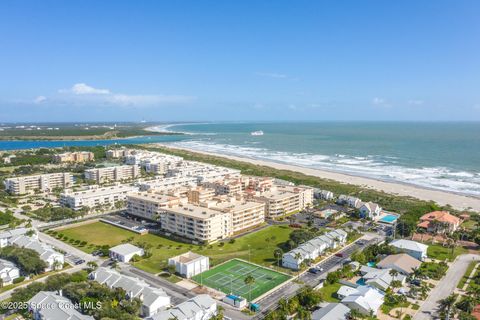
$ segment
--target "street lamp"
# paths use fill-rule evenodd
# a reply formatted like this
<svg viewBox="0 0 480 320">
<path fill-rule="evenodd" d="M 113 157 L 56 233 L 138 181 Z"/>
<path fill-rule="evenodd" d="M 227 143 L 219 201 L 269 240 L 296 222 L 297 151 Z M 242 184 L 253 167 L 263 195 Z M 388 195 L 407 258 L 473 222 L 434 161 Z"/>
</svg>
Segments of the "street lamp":
<svg viewBox="0 0 480 320">
<path fill-rule="evenodd" d="M 251 262 L 251 256 L 250 258 L 251 254 L 251 250 L 250 247 L 251 247 L 248 243 L 249 253 L 249 257 L 248 261 Z"/>
</svg>

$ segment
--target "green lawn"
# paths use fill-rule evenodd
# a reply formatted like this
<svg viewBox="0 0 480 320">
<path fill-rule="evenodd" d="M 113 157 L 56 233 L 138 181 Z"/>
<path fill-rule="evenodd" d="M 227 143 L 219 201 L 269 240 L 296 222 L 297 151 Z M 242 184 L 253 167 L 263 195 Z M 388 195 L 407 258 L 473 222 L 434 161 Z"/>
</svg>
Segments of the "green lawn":
<svg viewBox="0 0 480 320">
<path fill-rule="evenodd" d="M 457 286 L 457 288 L 462 289 L 466 282 L 468 280 L 471 273 L 477 264 L 479 262 L 475 261 L 471 261 L 473 262 L 470 262 L 468 267 L 464 275 Z"/>
<path fill-rule="evenodd" d="M 73 245 L 86 252 L 90 253 L 95 250 L 96 246 L 100 246 L 104 245 L 113 246 L 120 244 L 124 240 L 133 237 L 132 243 L 140 242 L 144 242 L 152 245 L 152 256 L 148 258 L 135 263 L 136 266 L 148 272 L 155 273 L 160 272 L 165 265 L 168 258 L 189 251 L 189 250 L 209 257 L 212 266 L 235 258 L 239 258 L 263 265 L 270 266 L 276 263 L 273 253 L 278 244 L 283 243 L 289 239 L 289 235 L 293 230 L 287 226 L 270 226 L 256 232 L 237 238 L 234 243 L 225 242 L 223 245 L 219 243 L 205 246 L 193 245 L 178 242 L 159 236 L 151 234 L 141 235 L 101 222 L 95 222 L 93 223 L 57 231 L 71 239 L 89 242 L 84 247 L 67 241 L 70 245 Z"/>
<path fill-rule="evenodd" d="M 251 301 L 288 280 L 290 276 L 265 268 L 236 259 L 234 259 L 227 262 L 193 277 L 196 282 L 228 294 L 232 294 L 241 296 Z M 254 283 L 250 285 L 245 284 L 245 278 L 250 275 L 255 279 Z"/>
<path fill-rule="evenodd" d="M 324 287 L 319 290 L 320 291 L 325 302 L 332 302 L 336 303 L 340 301 L 337 297 L 336 293 L 342 285 L 339 283 L 335 283 L 333 284 L 325 284 Z"/>
<path fill-rule="evenodd" d="M 458 246 L 454 248 L 453 253 L 452 252 L 452 248 L 444 247 L 440 244 L 430 244 L 428 247 L 427 253 L 428 257 L 433 259 L 442 260 L 442 261 L 447 259 L 451 261 L 452 261 L 459 255 L 467 253 L 466 249 Z"/>
<path fill-rule="evenodd" d="M 476 228 L 477 228 L 477 222 L 474 220 L 471 219 L 466 221 L 461 224 L 461 227 L 472 230 Z"/>
</svg>

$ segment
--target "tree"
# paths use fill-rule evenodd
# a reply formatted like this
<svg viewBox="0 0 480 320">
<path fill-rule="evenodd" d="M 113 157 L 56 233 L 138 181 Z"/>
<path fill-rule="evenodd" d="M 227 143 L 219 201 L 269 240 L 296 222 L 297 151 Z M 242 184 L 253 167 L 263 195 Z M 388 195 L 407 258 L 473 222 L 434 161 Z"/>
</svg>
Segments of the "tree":
<svg viewBox="0 0 480 320">
<path fill-rule="evenodd" d="M 392 268 L 389 272 L 389 275 L 392 276 L 392 282 L 396 280 L 396 276 L 400 273 L 397 270 L 393 269 Z"/>
<path fill-rule="evenodd" d="M 356 320 L 361 318 L 362 316 L 360 312 L 354 309 L 352 309 L 348 312 L 347 317 L 348 319 L 352 320 Z"/>
<path fill-rule="evenodd" d="M 88 263 L 86 264 L 89 269 L 91 270 L 95 270 L 98 266 L 98 264 L 97 263 L 93 261 L 88 261 L 90 262 L 86 262 Z"/>
<path fill-rule="evenodd" d="M 310 320 L 312 319 L 310 311 L 302 307 L 299 307 L 297 311 L 297 313 L 295 319 L 302 320 Z"/>
<path fill-rule="evenodd" d="M 448 320 L 452 316 L 454 315 L 455 307 L 455 303 L 457 299 L 458 295 L 456 294 L 452 294 L 447 297 L 439 301 L 439 310 L 442 315 Z"/>
<path fill-rule="evenodd" d="M 283 251 L 280 249 L 275 249 L 274 254 L 274 256 L 277 260 L 277 266 L 280 267 L 280 259 L 281 259 L 283 255 Z"/>
<path fill-rule="evenodd" d="M 252 275 L 248 275 L 244 280 L 244 283 L 249 286 L 249 299 L 251 302 L 251 286 L 255 283 L 255 279 Z"/>
</svg>

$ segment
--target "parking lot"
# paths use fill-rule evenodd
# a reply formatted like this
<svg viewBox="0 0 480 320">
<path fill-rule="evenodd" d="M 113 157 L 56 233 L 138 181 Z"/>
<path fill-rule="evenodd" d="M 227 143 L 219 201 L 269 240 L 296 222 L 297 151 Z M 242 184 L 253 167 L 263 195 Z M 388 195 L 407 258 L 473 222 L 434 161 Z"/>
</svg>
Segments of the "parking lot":
<svg viewBox="0 0 480 320">
<path fill-rule="evenodd" d="M 127 230 L 142 234 L 142 233 L 146 233 L 151 230 L 160 230 L 160 224 L 154 222 L 142 220 L 136 217 L 131 216 L 126 213 L 122 212 L 123 213 L 117 213 L 109 215 L 102 217 L 101 221 L 120 227 Z"/>
</svg>

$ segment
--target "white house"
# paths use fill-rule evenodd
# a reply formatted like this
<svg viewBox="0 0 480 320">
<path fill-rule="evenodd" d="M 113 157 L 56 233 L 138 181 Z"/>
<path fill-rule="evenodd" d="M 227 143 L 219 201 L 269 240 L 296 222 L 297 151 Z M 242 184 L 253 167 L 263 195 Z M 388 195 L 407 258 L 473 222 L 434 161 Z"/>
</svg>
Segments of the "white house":
<svg viewBox="0 0 480 320">
<path fill-rule="evenodd" d="M 145 253 L 143 249 L 138 247 L 131 244 L 125 243 L 127 244 L 121 244 L 116 246 L 109 249 L 109 255 L 111 259 L 116 260 L 122 262 L 128 262 L 136 255 L 141 256 Z"/>
<path fill-rule="evenodd" d="M 372 312 L 377 315 L 378 310 L 384 301 L 384 294 L 377 289 L 367 286 L 359 286 L 347 296 L 342 299 L 341 303 L 345 305 L 351 309 L 356 310 L 364 315 L 368 315 Z"/>
<path fill-rule="evenodd" d="M 0 232 L 0 248 L 2 248 L 11 244 L 10 241 L 13 237 L 21 235 L 25 235 L 29 230 L 33 230 L 34 229 L 22 228 L 24 227 Z M 37 238 L 36 232 L 35 234 L 31 236 Z"/>
<path fill-rule="evenodd" d="M 344 230 L 338 229 L 329 232 L 323 235 L 310 240 L 302 244 L 296 248 L 287 253 L 282 256 L 282 265 L 286 268 L 295 270 L 299 270 L 301 265 L 304 260 L 314 260 L 320 256 L 325 250 L 330 249 L 336 248 L 340 244 L 345 244 L 348 234 Z"/>
<path fill-rule="evenodd" d="M 20 274 L 20 272 L 19 268 L 17 268 L 15 264 L 11 262 L 6 260 L 0 259 L 0 278 L 2 281 L 2 285 L 7 285 L 12 284 L 14 279 L 19 278 Z"/>
<path fill-rule="evenodd" d="M 311 320 L 343 320 L 347 319 L 347 316 L 350 311 L 348 307 L 340 303 L 328 303 L 328 304 L 314 311 L 311 315 Z"/>
<path fill-rule="evenodd" d="M 44 291 L 40 291 L 27 302 L 29 306 L 29 310 L 34 320 L 94 320 L 93 317 L 81 314 L 70 300 L 53 292 Z"/>
<path fill-rule="evenodd" d="M 318 199 L 327 200 L 331 200 L 335 197 L 334 196 L 333 192 L 326 190 L 315 189 L 314 192 L 314 197 Z"/>
<path fill-rule="evenodd" d="M 372 268 L 367 266 L 363 266 L 360 268 L 360 272 L 362 275 L 362 277 L 367 285 L 374 287 L 380 290 L 385 292 L 389 288 L 393 280 L 400 281 L 403 285 L 407 277 L 401 274 L 397 274 L 394 278 L 390 273 L 392 269 L 382 269 Z"/>
<path fill-rule="evenodd" d="M 368 218 L 373 219 L 379 216 L 382 210 L 382 209 L 378 204 L 371 202 L 366 202 L 361 205 L 359 209 L 360 215 L 363 218 Z"/>
<path fill-rule="evenodd" d="M 217 302 L 208 295 L 204 294 L 200 294 L 168 310 L 162 311 L 147 319 L 148 320 L 169 320 L 173 319 L 180 320 L 207 320 L 211 318 L 216 315 L 217 311 Z"/>
<path fill-rule="evenodd" d="M 121 288 L 125 290 L 130 299 L 137 298 L 142 302 L 141 313 L 142 317 L 149 317 L 157 313 L 166 309 L 171 303 L 170 297 L 162 289 L 153 287 L 146 283 L 142 280 L 120 274 L 116 270 L 100 267 L 89 275 L 90 279 L 107 286 L 110 288 Z"/>
<path fill-rule="evenodd" d="M 417 260 L 424 261 L 427 256 L 427 252 L 428 246 L 424 244 L 414 241 L 402 239 L 391 241 L 390 246 L 394 247 L 397 252 L 403 252 L 417 259 Z"/>
<path fill-rule="evenodd" d="M 190 278 L 207 270 L 209 270 L 209 258 L 189 251 L 183 254 L 168 259 L 168 264 L 175 266 L 176 273 L 177 273 L 187 278 Z"/>
<path fill-rule="evenodd" d="M 30 237 L 28 236 L 21 235 L 12 237 L 9 241 L 11 245 L 15 245 L 19 247 L 35 250 L 38 253 L 40 258 L 48 265 L 45 271 L 49 271 L 54 269 L 58 270 L 63 268 L 64 260 L 64 255 L 54 250 L 51 246 L 41 242 L 34 236 Z"/>
</svg>

